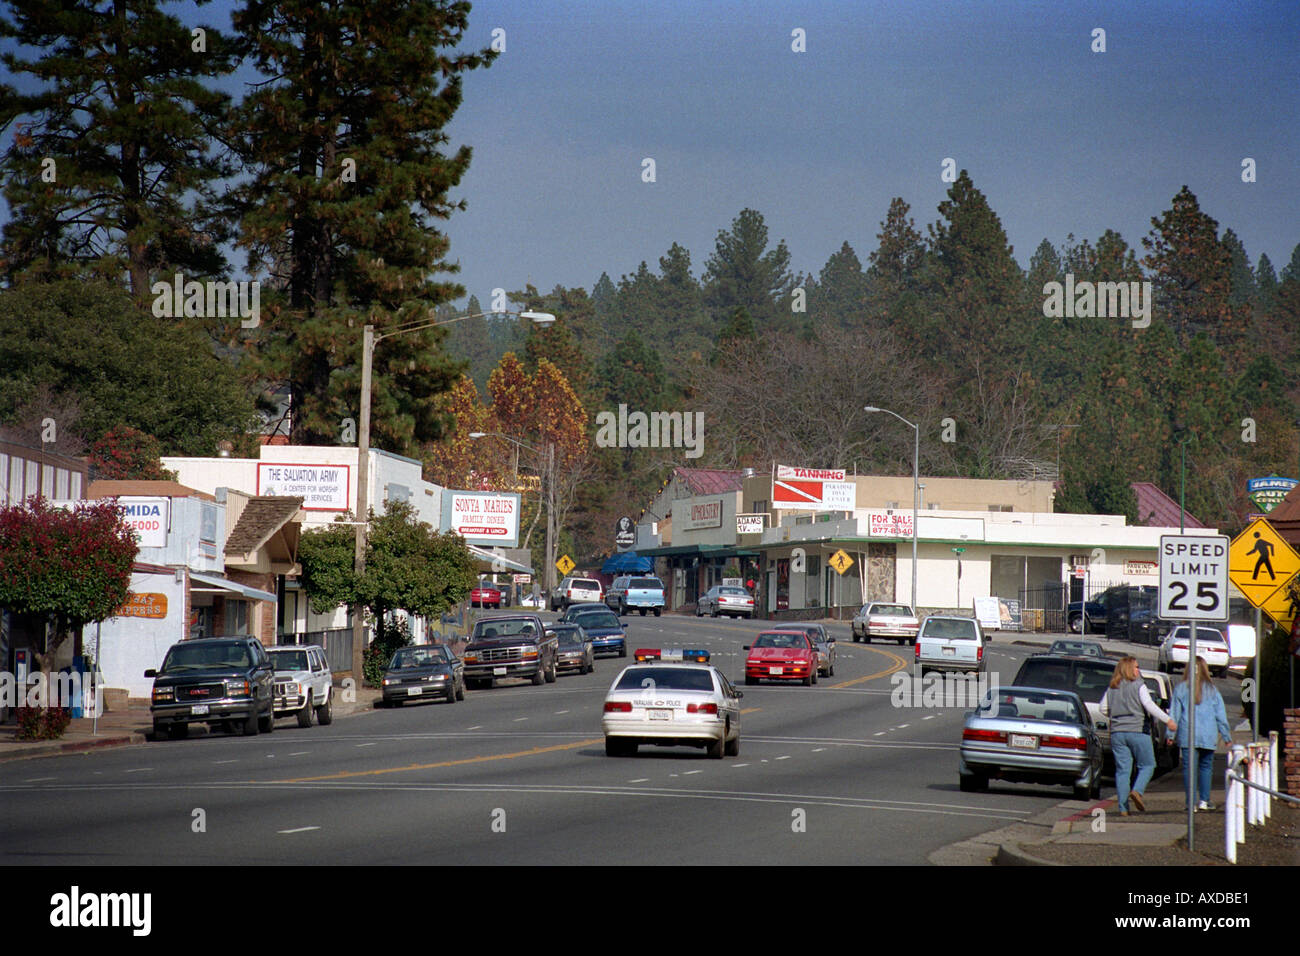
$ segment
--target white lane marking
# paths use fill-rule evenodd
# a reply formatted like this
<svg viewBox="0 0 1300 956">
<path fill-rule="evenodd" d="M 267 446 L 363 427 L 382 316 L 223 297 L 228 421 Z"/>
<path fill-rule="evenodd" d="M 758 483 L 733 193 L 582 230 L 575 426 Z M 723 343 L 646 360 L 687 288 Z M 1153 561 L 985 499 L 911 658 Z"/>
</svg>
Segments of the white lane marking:
<svg viewBox="0 0 1300 956">
<path fill-rule="evenodd" d="M 26 783 L 39 782 L 53 780 L 57 779 L 57 777 L 51 776 L 46 777 L 30 778 L 22 782 Z"/>
<path fill-rule="evenodd" d="M 375 746 L 378 744 L 374 742 L 368 743 L 361 743 L 356 745 L 358 748 L 363 747 Z"/>
<path fill-rule="evenodd" d="M 812 752 L 816 753 L 817 752 L 822 752 L 827 748 L 817 747 L 819 748 L 814 748 Z"/>
<path fill-rule="evenodd" d="M 555 715 L 562 715 L 566 714 L 570 712 L 569 710 L 562 710 L 560 711 L 554 712 Z"/>
<path fill-rule="evenodd" d="M 886 734 L 886 732 L 877 732 L 873 735 L 876 736 L 882 736 Z"/>
<path fill-rule="evenodd" d="M 310 831 L 319 830 L 320 826 L 307 826 L 298 828 L 276 831 L 281 834 L 293 834 Z"/>
<path fill-rule="evenodd" d="M 477 725 L 470 727 L 466 729 L 470 731 L 481 729 L 481 725 Z"/>
<path fill-rule="evenodd" d="M 749 766 L 749 763 L 737 763 L 730 765 L 734 768 L 737 768 Z"/>
<path fill-rule="evenodd" d="M 231 763 L 238 762 L 237 759 L 228 759 L 224 760 L 214 761 L 214 764 L 227 764 Z"/>
<path fill-rule="evenodd" d="M 898 725 L 898 727 L 896 728 L 891 728 L 894 729 L 904 729 L 910 726 L 909 724 L 901 724 L 903 725 Z"/>
<path fill-rule="evenodd" d="M 308 751 L 302 751 L 298 752 L 294 752 L 287 755 L 292 756 L 305 755 L 311 753 Z"/>
<path fill-rule="evenodd" d="M 781 760 L 790 759 L 788 755 L 783 755 L 776 758 L 774 759 L 778 760 Z"/>
<path fill-rule="evenodd" d="M 124 773 L 150 772 L 155 768 L 136 768 L 134 769 L 125 770 Z"/>
<path fill-rule="evenodd" d="M 936 719 L 934 718 L 938 715 L 928 715 L 922 718 L 923 720 L 927 720 Z"/>
<path fill-rule="evenodd" d="M 517 717 L 519 718 L 515 718 L 513 722 L 519 722 L 526 721 L 530 718 L 526 717 Z"/>
<path fill-rule="evenodd" d="M 641 783 L 646 782 L 651 778 L 638 778 L 629 781 L 629 783 Z"/>
<path fill-rule="evenodd" d="M 693 771 L 688 771 L 683 774 L 684 775 L 688 775 L 697 774 L 703 772 L 700 770 L 691 770 Z"/>
</svg>

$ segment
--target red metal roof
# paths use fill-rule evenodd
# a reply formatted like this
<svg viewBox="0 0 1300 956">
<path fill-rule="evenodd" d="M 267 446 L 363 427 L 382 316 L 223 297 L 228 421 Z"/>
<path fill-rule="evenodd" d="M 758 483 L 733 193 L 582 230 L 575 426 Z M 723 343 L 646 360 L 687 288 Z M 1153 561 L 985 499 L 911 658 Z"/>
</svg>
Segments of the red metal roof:
<svg viewBox="0 0 1300 956">
<path fill-rule="evenodd" d="M 1137 523 L 1144 526 L 1171 527 L 1179 527 L 1180 511 L 1178 502 L 1167 495 L 1151 482 L 1135 482 L 1131 484 L 1137 498 Z M 1207 527 L 1189 513 L 1185 515 L 1184 526 L 1188 528 L 1202 528 Z"/>
<path fill-rule="evenodd" d="M 686 483 L 693 495 L 702 495 L 737 491 L 742 489 L 743 481 L 743 472 L 738 470 L 696 469 L 678 467 L 674 469 L 677 476 Z"/>
</svg>

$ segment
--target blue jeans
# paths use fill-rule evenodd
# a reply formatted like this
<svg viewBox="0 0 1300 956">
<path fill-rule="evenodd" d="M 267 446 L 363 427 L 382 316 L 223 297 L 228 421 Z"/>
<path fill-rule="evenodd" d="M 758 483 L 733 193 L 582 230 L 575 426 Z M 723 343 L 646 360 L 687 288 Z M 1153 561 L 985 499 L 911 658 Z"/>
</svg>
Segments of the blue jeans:
<svg viewBox="0 0 1300 956">
<path fill-rule="evenodd" d="M 1130 791 L 1143 794 L 1154 773 L 1156 765 L 1153 745 L 1149 734 L 1142 732 L 1111 732 L 1111 746 L 1115 764 L 1115 776 L 1119 811 L 1128 812 Z M 1130 779 L 1135 764 L 1137 775 L 1130 788 Z"/>
<path fill-rule="evenodd" d="M 1197 801 L 1209 801 L 1212 787 L 1212 772 L 1215 754 L 1215 750 L 1196 747 L 1196 769 Z M 1182 748 L 1181 757 L 1183 763 L 1184 783 L 1183 793 L 1187 794 L 1187 776 L 1191 771 L 1188 748 Z"/>
</svg>

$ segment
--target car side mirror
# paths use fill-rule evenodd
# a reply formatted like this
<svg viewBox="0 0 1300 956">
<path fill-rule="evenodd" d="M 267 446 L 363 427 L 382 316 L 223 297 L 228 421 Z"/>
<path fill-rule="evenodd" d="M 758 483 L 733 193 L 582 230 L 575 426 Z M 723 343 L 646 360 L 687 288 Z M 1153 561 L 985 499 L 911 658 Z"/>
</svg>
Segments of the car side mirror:
<svg viewBox="0 0 1300 956">
<path fill-rule="evenodd" d="M 832 636 L 827 637 L 827 643 L 834 644 L 836 639 Z"/>
<path fill-rule="evenodd" d="M 145 671 L 143 676 L 147 678 L 157 678 L 157 669 L 150 668 Z"/>
<path fill-rule="evenodd" d="M 742 691 L 736 690 L 734 694 L 735 699 L 740 699 L 744 697 L 744 693 Z"/>
</svg>

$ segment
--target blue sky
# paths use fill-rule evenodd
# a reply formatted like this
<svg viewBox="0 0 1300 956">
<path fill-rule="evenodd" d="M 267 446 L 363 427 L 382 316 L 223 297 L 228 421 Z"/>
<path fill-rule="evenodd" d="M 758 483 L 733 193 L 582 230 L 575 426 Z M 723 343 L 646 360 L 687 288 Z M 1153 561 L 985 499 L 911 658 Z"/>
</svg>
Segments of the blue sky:
<svg viewBox="0 0 1300 956">
<path fill-rule="evenodd" d="M 934 221 L 948 185 L 939 178 L 945 157 L 967 170 L 998 213 L 1022 266 L 1043 237 L 1059 245 L 1068 233 L 1095 240 L 1105 228 L 1116 228 L 1141 255 L 1140 240 L 1184 183 L 1210 215 L 1239 234 L 1253 263 L 1265 251 L 1280 271 L 1300 237 L 1300 5 L 1293 2 L 1145 3 L 763 2 L 576 2 L 483 0 L 472 7 L 468 44 L 486 47 L 500 28 L 507 48 L 490 68 L 466 75 L 464 102 L 448 131 L 453 145 L 470 144 L 474 160 L 455 196 L 469 205 L 445 224 L 462 283 L 486 305 L 493 288 L 591 286 L 604 270 L 616 281 L 646 259 L 651 268 L 674 241 L 688 248 L 699 276 L 717 236 L 745 206 L 764 214 L 772 241 L 786 240 L 796 271 L 816 273 L 846 239 L 865 262 L 892 196 L 908 200 L 919 227 Z M 233 0 L 216 0 L 196 15 L 225 28 Z M 1242 183 L 1241 162 L 1256 160 L 1258 182 Z M 1105 29 L 1106 52 L 1092 53 L 1093 29 Z M 806 53 L 792 51 L 794 29 L 806 31 Z M 656 183 L 641 181 L 645 158 L 655 161 Z M 188 22 L 197 17 L 187 3 L 168 7 Z"/>
</svg>

